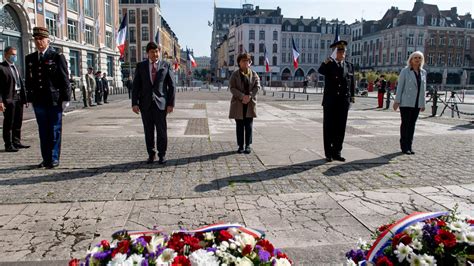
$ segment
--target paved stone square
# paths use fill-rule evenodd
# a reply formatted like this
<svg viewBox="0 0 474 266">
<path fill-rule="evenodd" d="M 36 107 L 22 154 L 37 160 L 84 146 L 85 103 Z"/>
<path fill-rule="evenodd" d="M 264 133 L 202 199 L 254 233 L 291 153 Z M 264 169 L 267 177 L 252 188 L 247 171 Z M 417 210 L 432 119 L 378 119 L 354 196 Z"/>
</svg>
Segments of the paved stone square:
<svg viewBox="0 0 474 266">
<path fill-rule="evenodd" d="M 109 239 L 112 232 L 121 229 L 145 229 L 155 226 L 170 231 L 181 227 L 192 228 L 220 221 L 236 222 L 265 231 L 269 240 L 286 251 L 298 265 L 342 264 L 345 260 L 344 255 L 360 238 L 369 239 L 375 227 L 415 211 L 430 211 L 451 209 L 456 206 L 465 213 L 474 216 L 474 177 L 473 172 L 474 144 L 474 127 L 469 120 L 421 116 L 416 129 L 414 144 L 415 155 L 409 156 L 399 153 L 399 113 L 391 110 L 373 110 L 376 99 L 360 97 L 350 111 L 343 155 L 348 159 L 345 163 L 324 161 L 322 134 L 322 111 L 320 95 L 312 95 L 309 101 L 302 97 L 292 99 L 260 95 L 257 109 L 259 117 L 254 120 L 254 151 L 250 155 L 236 154 L 235 122 L 227 118 L 230 93 L 225 91 L 180 91 L 177 95 L 175 112 L 168 117 L 169 141 L 167 166 L 145 164 L 146 154 L 141 119 L 131 111 L 129 99 L 116 95 L 110 104 L 88 109 L 75 109 L 64 117 L 63 142 L 60 167 L 53 170 L 38 170 L 33 167 L 41 161 L 35 120 L 24 122 L 23 140 L 33 148 L 14 153 L 0 153 L 0 265 L 62 265 L 72 257 L 84 257 L 87 247 L 104 238 Z"/>
</svg>

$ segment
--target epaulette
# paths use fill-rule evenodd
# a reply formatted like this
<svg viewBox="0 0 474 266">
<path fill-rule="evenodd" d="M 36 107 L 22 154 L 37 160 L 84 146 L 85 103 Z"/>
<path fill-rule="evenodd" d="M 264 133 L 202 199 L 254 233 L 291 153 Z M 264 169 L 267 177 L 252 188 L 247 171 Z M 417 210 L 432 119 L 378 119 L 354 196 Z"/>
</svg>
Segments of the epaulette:
<svg viewBox="0 0 474 266">
<path fill-rule="evenodd" d="M 326 64 L 327 64 L 332 61 L 331 57 L 329 57 L 323 62 Z"/>
</svg>

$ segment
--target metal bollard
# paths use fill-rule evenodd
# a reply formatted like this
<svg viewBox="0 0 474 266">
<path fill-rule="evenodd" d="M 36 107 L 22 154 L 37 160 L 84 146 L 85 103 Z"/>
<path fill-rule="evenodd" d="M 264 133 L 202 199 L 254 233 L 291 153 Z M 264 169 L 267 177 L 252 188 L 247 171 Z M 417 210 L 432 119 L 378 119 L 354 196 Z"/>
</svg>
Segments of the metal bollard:
<svg viewBox="0 0 474 266">
<path fill-rule="evenodd" d="M 390 88 L 387 88 L 387 95 L 386 104 L 386 108 L 384 109 L 389 109 L 390 107 L 390 101 L 391 95 Z"/>
<path fill-rule="evenodd" d="M 307 102 L 309 99 L 309 95 L 307 95 Z"/>
<path fill-rule="evenodd" d="M 290 100 L 291 96 L 291 92 L 289 92 L 289 97 L 288 97 Z"/>
<path fill-rule="evenodd" d="M 438 109 L 437 103 L 438 97 L 437 93 L 437 89 L 436 88 L 434 89 L 433 98 L 432 113 L 432 117 L 435 117 L 437 113 L 437 107 Z"/>
<path fill-rule="evenodd" d="M 295 94 L 293 94 L 293 99 L 295 99 Z"/>
<path fill-rule="evenodd" d="M 272 98 L 275 94 L 275 92 L 272 92 Z"/>
<path fill-rule="evenodd" d="M 282 93 L 282 98 L 284 98 L 284 93 Z"/>
</svg>

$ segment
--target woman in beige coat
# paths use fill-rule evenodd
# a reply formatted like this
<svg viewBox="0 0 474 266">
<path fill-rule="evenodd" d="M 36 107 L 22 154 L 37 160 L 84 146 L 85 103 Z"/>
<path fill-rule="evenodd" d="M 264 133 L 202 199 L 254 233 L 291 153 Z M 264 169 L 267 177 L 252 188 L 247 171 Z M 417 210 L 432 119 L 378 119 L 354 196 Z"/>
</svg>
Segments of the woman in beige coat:
<svg viewBox="0 0 474 266">
<path fill-rule="evenodd" d="M 233 72 L 230 78 L 229 87 L 232 94 L 232 98 L 230 104 L 229 119 L 235 119 L 236 123 L 236 130 L 238 149 L 237 153 L 244 153 L 248 154 L 251 152 L 252 136 L 253 118 L 256 117 L 256 106 L 257 100 L 256 96 L 260 87 L 260 81 L 256 72 L 250 69 L 251 61 L 250 53 L 242 53 L 237 58 L 237 62 L 239 66 L 239 69 Z M 244 147 L 244 137 L 245 139 L 245 150 Z"/>
</svg>

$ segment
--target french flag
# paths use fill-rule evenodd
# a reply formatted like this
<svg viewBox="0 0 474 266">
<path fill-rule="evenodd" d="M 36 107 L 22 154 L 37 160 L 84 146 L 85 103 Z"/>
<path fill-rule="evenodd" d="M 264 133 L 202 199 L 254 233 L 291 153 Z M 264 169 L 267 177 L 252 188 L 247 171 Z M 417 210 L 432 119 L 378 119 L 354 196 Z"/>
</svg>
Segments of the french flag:
<svg viewBox="0 0 474 266">
<path fill-rule="evenodd" d="M 294 69 L 297 69 L 298 67 L 298 58 L 300 55 L 300 53 L 299 53 L 295 44 L 295 42 L 293 38 L 293 35 L 292 37 L 292 43 L 293 61 Z"/>
<path fill-rule="evenodd" d="M 173 52 L 175 61 L 174 62 L 174 69 L 175 71 L 179 69 L 179 62 L 180 62 L 178 57 L 177 55 L 176 44 L 174 44 L 173 47 Z"/>
<path fill-rule="evenodd" d="M 120 53 L 120 59 L 123 59 L 125 55 L 125 48 L 127 29 L 127 13 L 125 13 L 119 28 L 116 41 L 117 47 L 119 49 Z"/>
<path fill-rule="evenodd" d="M 270 67 L 269 60 L 267 54 L 266 46 L 264 46 L 264 50 L 265 66 L 265 70 L 267 73 L 270 72 Z"/>
<path fill-rule="evenodd" d="M 197 64 L 194 58 L 190 52 L 188 48 L 187 50 L 187 57 L 188 61 L 192 62 L 191 63 L 192 68 L 193 67 L 197 67 Z"/>
</svg>

